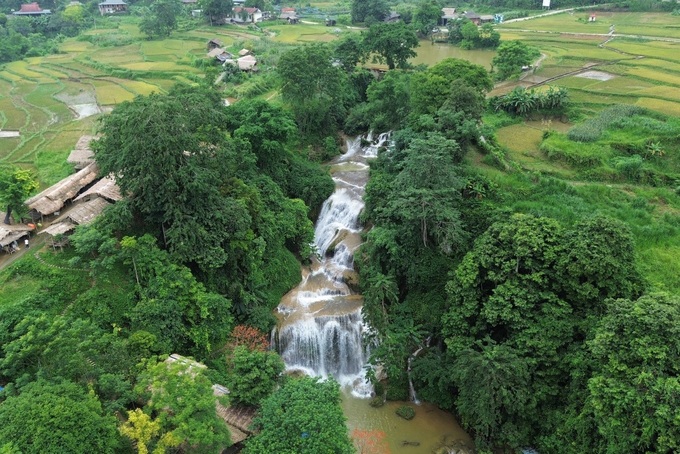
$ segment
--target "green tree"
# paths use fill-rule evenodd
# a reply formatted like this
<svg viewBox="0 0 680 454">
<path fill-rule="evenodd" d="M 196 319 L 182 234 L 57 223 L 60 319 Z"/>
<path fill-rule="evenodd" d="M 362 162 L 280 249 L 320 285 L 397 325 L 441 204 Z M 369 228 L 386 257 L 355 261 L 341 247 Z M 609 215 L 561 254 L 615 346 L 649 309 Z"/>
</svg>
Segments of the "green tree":
<svg viewBox="0 0 680 454">
<path fill-rule="evenodd" d="M 118 444 L 115 417 L 103 415 L 101 406 L 94 393 L 85 393 L 81 387 L 68 381 L 54 382 L 39 380 L 22 387 L 18 395 L 10 395 L 0 406 L 0 445 L 11 442 L 15 448 L 25 453 L 37 452 L 55 454 L 67 452 L 75 454 L 114 453 Z"/>
<path fill-rule="evenodd" d="M 223 343 L 234 321 L 230 313 L 231 302 L 218 294 L 206 291 L 204 285 L 199 283 L 188 268 L 172 263 L 166 252 L 158 249 L 152 236 L 145 235 L 139 238 L 124 237 L 120 244 L 125 263 L 132 265 L 138 285 L 139 300 L 129 316 L 134 328 L 146 330 L 156 336 L 159 348 L 166 352 L 177 351 L 184 352 L 188 351 L 204 355 Z"/>
<path fill-rule="evenodd" d="M 297 379 L 288 379 L 281 388 L 264 401 L 255 422 L 260 431 L 246 442 L 246 454 L 268 454 L 273 452 L 291 454 L 305 454 L 328 453 L 347 454 L 355 452 L 352 443 L 349 438 L 344 416 L 340 407 L 340 392 L 337 384 L 334 380 L 320 381 L 314 378 L 305 377 Z"/>
<path fill-rule="evenodd" d="M 191 90 L 181 87 L 174 89 L 170 95 L 155 94 L 118 105 L 114 111 L 103 119 L 101 130 L 103 137 L 94 145 L 96 159 L 103 173 L 114 173 L 122 192 L 128 196 L 128 204 L 133 213 L 140 214 L 148 230 L 157 234 L 176 259 L 186 263 L 196 263 L 203 270 L 219 268 L 252 244 L 251 217 L 243 201 L 231 196 L 232 185 L 240 186 L 240 179 L 228 180 L 246 166 L 252 168 L 252 155 L 246 146 L 229 141 L 221 131 L 225 119 L 219 95 L 203 90 Z"/>
<path fill-rule="evenodd" d="M 24 211 L 24 202 L 32 192 L 39 188 L 39 184 L 30 171 L 14 167 L 4 167 L 0 169 L 0 203 L 7 205 L 6 214 L 4 220 L 4 224 L 10 224 L 12 211 L 14 211 L 20 218 Z"/>
<path fill-rule="evenodd" d="M 12 334 L 13 339 L 2 346 L 4 354 L 0 362 L 0 366 L 4 375 L 20 382 L 25 382 L 41 377 L 51 379 L 66 378 L 75 382 L 86 383 L 97 379 L 102 373 L 124 371 L 129 367 L 129 360 L 123 341 L 113 334 L 104 332 L 90 321 L 82 319 L 72 319 L 64 316 L 52 317 L 42 314 L 36 317 L 26 317 L 17 324 Z"/>
<path fill-rule="evenodd" d="M 390 12 L 388 4 L 385 0 L 352 0 L 351 5 L 351 19 L 353 23 L 361 22 L 360 23 L 366 22 L 368 23 L 382 21 Z"/>
<path fill-rule="evenodd" d="M 378 23 L 371 25 L 368 31 L 363 34 L 363 44 L 367 52 L 373 55 L 373 61 L 383 64 L 387 64 L 388 68 L 392 70 L 396 68 L 405 69 L 409 67 L 408 59 L 416 56 L 416 52 L 413 49 L 419 46 L 419 40 L 414 30 L 410 27 L 402 22 L 396 23 Z"/>
<path fill-rule="evenodd" d="M 311 134 L 319 134 L 324 136 L 334 132 L 344 112 L 344 96 L 346 92 L 346 77 L 341 69 L 332 65 L 332 54 L 330 48 L 323 44 L 313 44 L 302 48 L 288 51 L 281 56 L 277 70 L 283 82 L 282 91 L 283 98 L 290 104 L 301 132 L 306 135 Z"/>
<path fill-rule="evenodd" d="M 230 396 L 234 401 L 253 406 L 259 405 L 262 400 L 272 393 L 277 381 L 285 366 L 279 355 L 272 351 L 266 351 L 250 350 L 244 346 L 239 346 L 234 349 L 230 362 L 230 372 L 228 385 L 230 392 Z"/>
<path fill-rule="evenodd" d="M 498 48 L 497 54 L 492 61 L 493 68 L 496 80 L 505 80 L 520 73 L 523 66 L 531 65 L 536 58 L 540 55 L 539 51 L 535 48 L 527 45 L 521 41 L 505 41 Z"/>
<path fill-rule="evenodd" d="M 413 115 L 428 114 L 433 114 L 442 106 L 452 93 L 452 83 L 459 79 L 483 95 L 493 87 L 493 83 L 487 71 L 481 66 L 465 60 L 449 58 L 441 61 L 425 71 L 414 74 L 411 80 L 411 106 Z"/>
<path fill-rule="evenodd" d="M 182 12 L 182 4 L 180 0 L 155 0 L 150 6 L 151 14 L 144 16 L 141 21 L 139 27 L 142 32 L 147 35 L 150 40 L 156 37 L 162 38 L 167 37 L 177 28 L 177 18 Z"/>
<path fill-rule="evenodd" d="M 473 431 L 478 448 L 493 446 L 493 441 L 500 439 L 511 440 L 512 445 L 520 445 L 526 438 L 526 434 L 518 433 L 523 427 L 519 423 L 525 414 L 535 411 L 535 400 L 529 385 L 531 378 L 527 361 L 521 358 L 509 347 L 501 345 L 487 345 L 475 349 L 471 349 L 456 353 L 456 358 L 451 369 L 454 382 L 459 392 L 456 398 L 456 408 L 464 426 Z"/>
<path fill-rule="evenodd" d="M 169 363 L 163 362 L 149 365 L 146 371 L 140 374 L 136 391 L 146 400 L 145 411 L 153 420 L 160 422 L 160 429 L 156 434 L 160 437 L 155 440 L 153 435 L 148 437 L 151 441 L 148 446 L 154 445 L 168 448 L 181 447 L 183 452 L 207 454 L 220 452 L 231 444 L 231 440 L 228 428 L 225 423 L 216 413 L 216 401 L 210 381 L 205 376 L 201 367 L 178 361 Z"/>
<path fill-rule="evenodd" d="M 201 5 L 202 13 L 208 20 L 211 26 L 216 22 L 228 17 L 232 13 L 233 5 L 232 0 L 201 0 L 200 5 Z"/>
<path fill-rule="evenodd" d="M 462 26 L 460 31 L 463 39 L 460 43 L 460 46 L 465 49 L 471 49 L 475 48 L 479 40 L 479 35 L 478 26 L 471 22 L 467 22 Z"/>
<path fill-rule="evenodd" d="M 351 72 L 355 69 L 357 64 L 364 58 L 365 50 L 360 35 L 355 33 L 351 33 L 343 36 L 335 42 L 334 56 L 340 63 L 346 72 Z"/>
<path fill-rule="evenodd" d="M 389 212 L 393 219 L 398 219 L 405 225 L 416 226 L 424 248 L 433 242 L 445 253 L 449 253 L 461 240 L 461 231 L 460 214 L 456 205 L 460 198 L 461 181 L 454 166 L 454 157 L 460 156 L 460 148 L 456 143 L 437 134 L 431 134 L 425 139 L 414 139 L 407 150 L 407 155 L 403 165 L 403 169 L 395 179 L 388 207 Z"/>
<path fill-rule="evenodd" d="M 421 35 L 428 36 L 432 33 L 433 28 L 438 24 L 442 14 L 441 8 L 438 2 L 434 0 L 421 0 L 418 4 L 412 19 L 412 24 Z"/>
<path fill-rule="evenodd" d="M 607 314 L 599 323 L 595 332 L 595 338 L 588 344 L 598 366 L 596 372 L 588 382 L 589 396 L 599 432 L 604 435 L 609 453 L 651 452 L 662 453 L 678 452 L 680 448 L 680 382 L 678 375 L 680 363 L 680 300 L 661 294 L 645 295 L 634 301 L 623 299 L 609 301 Z"/>
</svg>

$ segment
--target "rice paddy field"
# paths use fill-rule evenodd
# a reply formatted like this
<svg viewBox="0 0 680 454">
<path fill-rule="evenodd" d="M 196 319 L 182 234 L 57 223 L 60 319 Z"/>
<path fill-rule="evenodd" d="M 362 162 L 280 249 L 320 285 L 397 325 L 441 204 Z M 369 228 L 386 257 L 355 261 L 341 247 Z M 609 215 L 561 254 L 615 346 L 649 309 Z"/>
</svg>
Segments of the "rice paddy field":
<svg viewBox="0 0 680 454">
<path fill-rule="evenodd" d="M 19 137 L 0 138 L 0 164 L 14 164 L 35 170 L 42 187 L 50 186 L 74 170 L 64 161 L 81 135 L 94 133 L 98 116 L 122 102 L 131 100 L 138 95 L 147 95 L 154 92 L 165 93 L 177 82 L 193 84 L 202 79 L 204 72 L 193 64 L 196 59 L 205 57 L 206 43 L 209 39 L 218 38 L 227 46 L 245 46 L 262 38 L 241 27 L 198 27 L 192 30 L 175 33 L 170 39 L 149 41 L 140 33 L 134 18 L 111 18 L 111 25 L 89 30 L 77 38 L 68 39 L 62 43 L 59 54 L 30 58 L 0 66 L 0 131 L 19 131 Z M 95 115 L 82 116 L 87 111 Z"/>
<path fill-rule="evenodd" d="M 680 142 L 680 124 L 676 119 L 680 113 L 680 19 L 668 13 L 628 13 L 596 12 L 596 22 L 587 22 L 590 11 L 559 14 L 500 26 L 503 40 L 520 40 L 539 49 L 544 56 L 540 66 L 519 85 L 537 89 L 546 85 L 567 88 L 573 108 L 569 118 L 522 122 L 499 128 L 497 138 L 513 168 L 521 171 L 503 172 L 479 161 L 478 167 L 508 195 L 508 202 L 515 210 L 547 215 L 570 222 L 583 214 L 601 212 L 624 221 L 630 226 L 635 237 L 641 270 L 655 289 L 675 293 L 680 292 Z M 616 123 L 594 142 L 573 141 L 568 131 L 578 125 L 586 126 L 603 111 L 615 104 L 629 104 L 650 110 L 630 124 Z M 506 92 L 518 84 L 505 84 L 498 93 Z M 660 131 L 667 128 L 669 136 L 661 138 Z M 652 128 L 643 130 L 641 123 Z"/>
</svg>

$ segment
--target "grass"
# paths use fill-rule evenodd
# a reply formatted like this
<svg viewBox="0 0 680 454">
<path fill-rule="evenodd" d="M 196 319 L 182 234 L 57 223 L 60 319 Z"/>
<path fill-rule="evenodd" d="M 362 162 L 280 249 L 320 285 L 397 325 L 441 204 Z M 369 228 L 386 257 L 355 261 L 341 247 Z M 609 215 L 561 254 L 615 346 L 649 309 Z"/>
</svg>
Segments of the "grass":
<svg viewBox="0 0 680 454">
<path fill-rule="evenodd" d="M 15 303 L 29 296 L 38 292 L 42 284 L 41 280 L 28 276 L 19 274 L 10 278 L 10 274 L 5 271 L 0 278 L 0 307 L 4 307 Z"/>
</svg>

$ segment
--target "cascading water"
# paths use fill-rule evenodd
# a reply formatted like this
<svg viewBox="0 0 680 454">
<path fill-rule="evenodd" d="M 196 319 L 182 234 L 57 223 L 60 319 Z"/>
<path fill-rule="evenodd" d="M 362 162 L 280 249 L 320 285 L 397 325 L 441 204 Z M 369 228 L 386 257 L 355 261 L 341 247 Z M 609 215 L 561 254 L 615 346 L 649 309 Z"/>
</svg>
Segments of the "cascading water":
<svg viewBox="0 0 680 454">
<path fill-rule="evenodd" d="M 375 142 L 370 134 L 367 140 L 371 144 L 362 148 L 360 139 L 348 141 L 346 153 L 333 161 L 331 168 L 336 187 L 335 192 L 324 203 L 315 230 L 315 243 L 318 254 L 309 268 L 303 270 L 303 279 L 299 286 L 285 296 L 278 308 L 279 324 L 273 333 L 273 343 L 284 360 L 287 371 L 299 371 L 312 376 L 328 377 L 333 376 L 341 385 L 351 387 L 353 396 L 366 397 L 373 391 L 365 379 L 365 367 L 369 352 L 362 339 L 366 328 L 361 315 L 362 297 L 350 288 L 349 282 L 356 279 L 353 263 L 353 255 L 360 243 L 361 226 L 358 217 L 364 206 L 362 198 L 368 177 L 367 159 L 377 156 L 378 149 L 389 140 L 389 134 L 381 134 Z"/>
</svg>

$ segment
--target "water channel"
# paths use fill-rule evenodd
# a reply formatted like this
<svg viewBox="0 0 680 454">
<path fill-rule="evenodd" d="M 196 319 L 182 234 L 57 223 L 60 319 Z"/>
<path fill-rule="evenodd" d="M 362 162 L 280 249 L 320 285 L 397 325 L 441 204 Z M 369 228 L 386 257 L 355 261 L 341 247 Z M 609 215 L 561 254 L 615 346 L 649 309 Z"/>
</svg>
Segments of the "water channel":
<svg viewBox="0 0 680 454">
<path fill-rule="evenodd" d="M 354 291 L 352 283 L 358 282 L 353 261 L 354 253 L 360 244 L 362 227 L 359 221 L 359 215 L 364 206 L 363 201 L 364 188 L 368 179 L 368 160 L 377 156 L 378 149 L 389 141 L 387 133 L 376 137 L 367 137 L 369 145 L 362 147 L 360 138 L 347 141 L 347 152 L 331 162 L 331 172 L 336 186 L 335 191 L 324 204 L 315 228 L 315 242 L 318 254 L 310 266 L 303 269 L 301 284 L 283 297 L 278 309 L 279 324 L 273 334 L 274 345 L 284 360 L 288 372 L 324 377 L 334 377 L 343 388 L 343 409 L 348 419 L 349 429 L 373 430 L 383 432 L 390 453 L 430 453 L 444 445 L 450 446 L 469 442 L 469 437 L 465 434 L 451 415 L 427 404 L 416 406 L 416 417 L 409 422 L 397 417 L 394 410 L 404 402 L 389 402 L 381 408 L 369 407 L 368 398 L 372 396 L 372 387 L 364 378 L 366 361 L 370 352 L 362 341 L 366 328 L 361 315 L 362 296 Z"/>
</svg>

